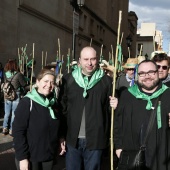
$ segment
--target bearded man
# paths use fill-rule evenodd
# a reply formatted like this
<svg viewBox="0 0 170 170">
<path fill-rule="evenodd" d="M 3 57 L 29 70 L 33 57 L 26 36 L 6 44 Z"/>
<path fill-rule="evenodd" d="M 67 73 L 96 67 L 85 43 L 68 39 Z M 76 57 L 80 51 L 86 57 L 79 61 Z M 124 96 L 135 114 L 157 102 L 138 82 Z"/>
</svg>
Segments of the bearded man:
<svg viewBox="0 0 170 170">
<path fill-rule="evenodd" d="M 152 128 L 147 141 L 145 154 L 146 160 L 146 166 L 148 170 L 165 170 L 170 169 L 170 129 L 168 125 L 168 113 L 170 113 L 170 106 L 169 102 L 170 98 L 170 91 L 168 87 L 163 84 L 159 79 L 158 66 L 152 61 L 148 60 L 144 60 L 139 64 L 138 69 L 138 79 L 137 84 L 129 88 L 123 92 L 121 96 L 115 113 L 114 126 L 114 142 L 118 158 L 122 157 L 121 156 L 122 150 L 139 150 L 140 146 L 143 144 L 147 128 L 152 110 L 156 100 L 159 96 L 159 105 L 155 110 L 156 114 L 153 127 Z M 118 168 L 120 170 L 128 170 L 127 165 L 128 160 L 124 160 L 125 164 L 124 169 Z"/>
</svg>

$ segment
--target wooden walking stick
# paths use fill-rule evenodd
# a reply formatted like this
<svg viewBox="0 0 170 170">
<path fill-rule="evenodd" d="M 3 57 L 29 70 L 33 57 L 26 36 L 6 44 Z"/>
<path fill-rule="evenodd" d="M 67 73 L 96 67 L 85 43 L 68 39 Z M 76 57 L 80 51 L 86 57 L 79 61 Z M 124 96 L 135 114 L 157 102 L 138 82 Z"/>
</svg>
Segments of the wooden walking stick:
<svg viewBox="0 0 170 170">
<path fill-rule="evenodd" d="M 112 64 L 113 66 L 115 62 L 114 61 L 114 57 L 113 50 L 113 46 L 111 44 L 111 56 L 113 64 Z"/>
<path fill-rule="evenodd" d="M 34 49 L 35 43 L 33 43 L 33 51 L 32 55 L 33 53 L 32 60 L 32 67 L 31 74 L 30 87 L 30 93 L 32 90 L 32 80 L 33 74 L 34 60 Z"/>
<path fill-rule="evenodd" d="M 103 43 L 101 46 L 100 59 L 101 64 L 102 63 L 103 57 L 102 52 L 103 54 Z"/>
<path fill-rule="evenodd" d="M 20 72 L 21 70 L 21 58 L 20 53 L 20 49 L 18 47 L 18 54 L 19 66 Z"/>
<path fill-rule="evenodd" d="M 116 73 L 117 64 L 118 52 L 118 46 L 120 43 L 120 29 L 122 17 L 122 11 L 119 11 L 119 15 L 118 28 L 117 41 L 116 52 L 115 65 L 114 69 L 115 68 L 113 76 L 113 86 L 112 97 L 116 96 L 115 95 L 115 89 Z M 114 108 L 112 108 L 111 119 L 111 170 L 115 169 L 114 168 L 113 161 L 113 145 L 114 147 L 113 138 L 113 132 L 114 116 Z"/>
<path fill-rule="evenodd" d="M 128 47 L 128 57 L 129 59 L 131 54 L 130 53 L 130 47 Z"/>
<path fill-rule="evenodd" d="M 91 48 L 92 43 L 92 39 L 91 37 L 90 46 Z"/>
<path fill-rule="evenodd" d="M 42 52 L 42 70 L 44 66 L 43 62 L 44 58 L 43 51 Z"/>
<path fill-rule="evenodd" d="M 47 52 L 46 50 L 45 61 L 45 67 L 47 64 L 46 65 L 47 62 Z"/>
<path fill-rule="evenodd" d="M 59 61 L 61 61 L 61 57 L 60 46 L 60 39 L 58 37 L 58 42 L 59 54 Z"/>
<path fill-rule="evenodd" d="M 122 44 L 124 32 L 122 32 L 121 40 L 120 41 L 120 46 Z"/>
<path fill-rule="evenodd" d="M 67 71 L 69 74 L 70 70 L 70 48 L 68 49 L 67 60 L 67 69 L 68 67 Z"/>
<path fill-rule="evenodd" d="M 154 37 L 155 32 L 153 32 L 153 51 L 155 51 L 155 35 Z"/>
<path fill-rule="evenodd" d="M 143 45 L 141 43 L 140 50 L 139 56 L 143 55 L 142 54 Z"/>
</svg>

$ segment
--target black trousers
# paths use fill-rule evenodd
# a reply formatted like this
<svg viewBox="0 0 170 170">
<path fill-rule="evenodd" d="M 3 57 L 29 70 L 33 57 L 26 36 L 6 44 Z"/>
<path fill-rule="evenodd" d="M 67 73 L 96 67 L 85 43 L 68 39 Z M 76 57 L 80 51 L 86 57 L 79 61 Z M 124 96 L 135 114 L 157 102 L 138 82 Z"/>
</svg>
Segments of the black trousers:
<svg viewBox="0 0 170 170">
<path fill-rule="evenodd" d="M 30 165 L 30 170 L 52 170 L 53 166 L 53 160 L 45 162 L 30 162 L 30 164 L 29 167 Z M 19 165 L 19 161 L 16 159 L 15 158 L 15 162 L 17 169 L 18 170 L 20 170 Z"/>
</svg>

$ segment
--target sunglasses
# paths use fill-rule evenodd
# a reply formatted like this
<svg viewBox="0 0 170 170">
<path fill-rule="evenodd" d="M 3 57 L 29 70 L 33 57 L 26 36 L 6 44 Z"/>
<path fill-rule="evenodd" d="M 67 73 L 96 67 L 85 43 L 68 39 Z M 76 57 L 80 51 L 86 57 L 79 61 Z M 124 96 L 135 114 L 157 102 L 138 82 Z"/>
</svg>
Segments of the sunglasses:
<svg viewBox="0 0 170 170">
<path fill-rule="evenodd" d="M 127 68 L 126 70 L 130 71 L 134 71 L 134 68 Z"/>
<path fill-rule="evenodd" d="M 170 67 L 166 66 L 157 65 L 158 69 L 163 68 L 161 69 L 166 70 Z"/>
</svg>

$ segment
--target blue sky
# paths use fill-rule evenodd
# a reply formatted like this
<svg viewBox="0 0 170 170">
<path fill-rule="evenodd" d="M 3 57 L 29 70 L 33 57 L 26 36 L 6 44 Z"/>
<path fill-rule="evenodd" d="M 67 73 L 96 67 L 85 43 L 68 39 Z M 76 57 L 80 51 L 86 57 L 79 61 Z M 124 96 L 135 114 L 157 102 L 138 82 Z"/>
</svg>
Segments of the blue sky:
<svg viewBox="0 0 170 170">
<path fill-rule="evenodd" d="M 129 0 L 129 11 L 134 11 L 138 17 L 138 28 L 140 27 L 142 22 L 152 22 L 156 23 L 156 29 L 162 31 L 163 37 L 163 50 L 167 52 L 169 50 L 170 36 L 170 0 Z"/>
</svg>

